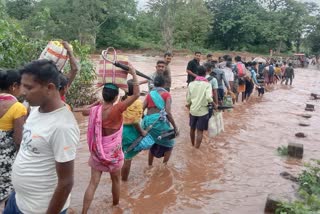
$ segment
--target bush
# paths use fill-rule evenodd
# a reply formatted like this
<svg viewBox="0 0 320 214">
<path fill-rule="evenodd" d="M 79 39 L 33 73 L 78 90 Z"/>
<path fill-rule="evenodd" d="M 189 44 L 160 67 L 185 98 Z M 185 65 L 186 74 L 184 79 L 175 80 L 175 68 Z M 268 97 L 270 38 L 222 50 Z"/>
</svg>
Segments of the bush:
<svg viewBox="0 0 320 214">
<path fill-rule="evenodd" d="M 279 147 L 278 146 L 277 151 L 280 156 L 287 156 L 288 154 L 288 147 L 287 146 L 283 146 L 283 145 Z"/>
<path fill-rule="evenodd" d="M 42 50 L 45 46 L 46 42 L 41 41 L 37 40 L 33 40 L 28 38 L 23 34 L 22 30 L 19 25 L 15 23 L 11 20 L 6 18 L 0 20 L 0 67 L 7 68 L 17 68 L 28 62 L 29 62 L 38 58 Z"/>
<path fill-rule="evenodd" d="M 276 211 L 277 214 L 301 214 L 320 213 L 320 164 L 320 160 L 313 160 L 312 162 L 306 165 L 306 169 L 300 174 L 298 179 L 300 184 L 299 191 L 299 195 L 301 200 L 290 203 L 281 203 L 279 208 Z"/>
</svg>

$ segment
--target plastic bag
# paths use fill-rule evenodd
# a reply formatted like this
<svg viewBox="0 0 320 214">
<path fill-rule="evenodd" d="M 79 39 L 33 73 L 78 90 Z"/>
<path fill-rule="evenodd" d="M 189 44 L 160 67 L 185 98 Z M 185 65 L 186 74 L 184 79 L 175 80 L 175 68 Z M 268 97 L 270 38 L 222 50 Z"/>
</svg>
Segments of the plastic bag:
<svg viewBox="0 0 320 214">
<path fill-rule="evenodd" d="M 224 95 L 223 105 L 227 107 L 232 107 L 233 105 L 232 96 L 230 95 L 226 95 L 225 97 Z M 230 112 L 233 110 L 231 109 L 226 110 L 229 112 Z"/>
<path fill-rule="evenodd" d="M 67 62 L 69 58 L 68 59 L 67 51 L 64 47 L 61 42 L 57 41 L 50 41 L 42 52 L 39 58 L 39 59 L 43 59 L 52 60 L 56 65 L 59 71 L 62 71 Z"/>
<path fill-rule="evenodd" d="M 209 120 L 208 133 L 209 137 L 214 137 L 218 135 L 222 132 L 224 131 L 224 125 L 222 112 L 216 112 Z"/>
</svg>

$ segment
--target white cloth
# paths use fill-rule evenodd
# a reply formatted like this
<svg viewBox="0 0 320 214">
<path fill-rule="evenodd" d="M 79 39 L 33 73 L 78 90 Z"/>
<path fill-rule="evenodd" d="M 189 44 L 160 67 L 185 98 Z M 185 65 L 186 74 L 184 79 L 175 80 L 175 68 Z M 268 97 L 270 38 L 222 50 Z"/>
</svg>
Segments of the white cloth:
<svg viewBox="0 0 320 214">
<path fill-rule="evenodd" d="M 14 163 L 12 173 L 12 180 L 14 188 L 16 192 L 16 200 L 18 207 L 23 213 L 42 214 L 46 212 L 58 182 L 56 171 L 55 164 L 57 162 L 63 163 L 74 160 L 76 155 L 76 148 L 80 138 L 80 132 L 76 121 L 71 111 L 64 107 L 58 109 L 52 112 L 46 113 L 39 113 L 39 107 L 33 107 L 24 126 L 23 137 L 19 152 Z M 70 201 L 70 194 L 62 210 L 62 211 L 69 207 Z"/>
<path fill-rule="evenodd" d="M 234 80 L 234 73 L 233 73 L 231 68 L 225 67 L 223 70 L 225 74 L 226 79 L 228 83 L 229 85 L 231 80 L 232 83 Z M 227 88 L 224 84 L 224 90 L 227 90 Z"/>
</svg>

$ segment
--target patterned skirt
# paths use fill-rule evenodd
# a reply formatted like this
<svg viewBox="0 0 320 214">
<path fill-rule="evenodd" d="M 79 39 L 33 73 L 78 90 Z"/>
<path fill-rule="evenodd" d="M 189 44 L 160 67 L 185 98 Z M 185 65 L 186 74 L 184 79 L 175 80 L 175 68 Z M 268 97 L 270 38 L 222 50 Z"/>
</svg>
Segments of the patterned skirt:
<svg viewBox="0 0 320 214">
<path fill-rule="evenodd" d="M 0 202 L 6 199 L 10 194 L 13 189 L 11 178 L 12 166 L 14 162 L 16 155 L 16 148 L 13 139 L 13 131 L 4 131 L 0 130 Z"/>
</svg>

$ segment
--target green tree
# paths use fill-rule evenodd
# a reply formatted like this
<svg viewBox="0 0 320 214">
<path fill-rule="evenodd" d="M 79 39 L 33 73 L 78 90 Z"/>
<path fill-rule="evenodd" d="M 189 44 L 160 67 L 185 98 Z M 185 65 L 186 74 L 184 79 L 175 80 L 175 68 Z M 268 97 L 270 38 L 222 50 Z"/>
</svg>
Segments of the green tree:
<svg viewBox="0 0 320 214">
<path fill-rule="evenodd" d="M 23 30 L 16 22 L 9 18 L 4 9 L 4 5 L 0 4 L 0 14 L 2 18 L 0 21 L 0 67 L 9 68 L 17 68 L 30 61 L 38 58 L 39 54 L 44 46 L 44 43 L 40 41 L 30 39 L 23 34 Z"/>
<path fill-rule="evenodd" d="M 173 34 L 174 40 L 174 45 L 177 47 L 192 49 L 199 47 L 204 47 L 207 36 L 210 29 L 211 18 L 208 10 L 203 0 L 195 0 L 186 3 L 179 6 L 176 12 L 174 25 L 175 29 Z"/>
<path fill-rule="evenodd" d="M 153 12 L 158 17 L 161 29 L 162 37 L 164 44 L 166 50 L 172 50 L 174 41 L 174 38 L 173 33 L 175 29 L 174 20 L 175 22 L 176 12 L 178 8 L 182 3 L 181 1 L 175 0 L 149 0 L 147 5 L 148 5 L 149 10 Z"/>
<path fill-rule="evenodd" d="M 37 3 L 37 1 L 33 0 L 6 0 L 6 2 L 7 12 L 9 16 L 16 19 L 21 20 L 28 18 L 33 12 Z"/>
</svg>

